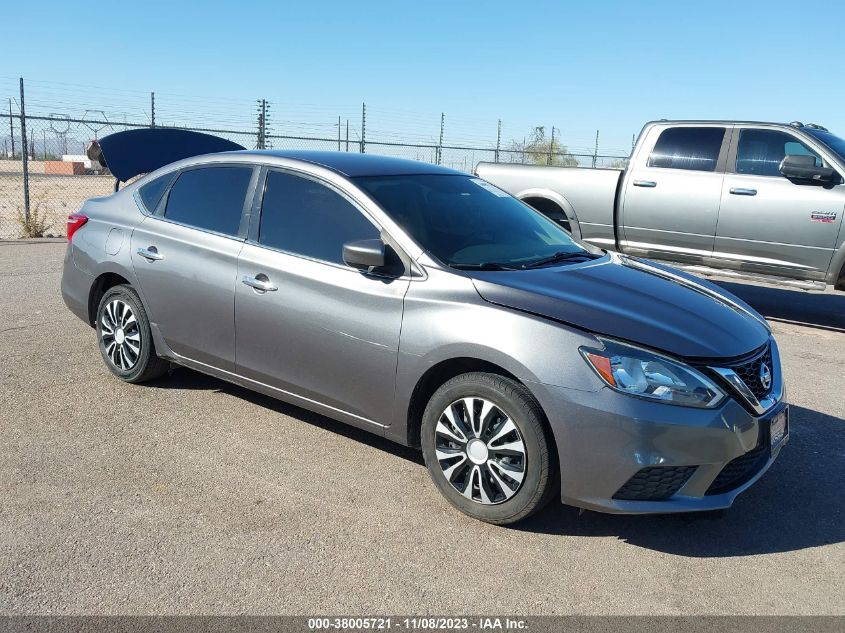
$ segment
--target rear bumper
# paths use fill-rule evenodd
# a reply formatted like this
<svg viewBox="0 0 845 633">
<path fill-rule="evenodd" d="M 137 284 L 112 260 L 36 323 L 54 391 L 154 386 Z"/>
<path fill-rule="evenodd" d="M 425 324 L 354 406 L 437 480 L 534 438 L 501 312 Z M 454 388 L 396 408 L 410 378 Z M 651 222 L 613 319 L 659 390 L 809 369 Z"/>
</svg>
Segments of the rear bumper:
<svg viewBox="0 0 845 633">
<path fill-rule="evenodd" d="M 730 397 L 719 409 L 703 410 L 655 403 L 617 393 L 606 388 L 598 392 L 581 392 L 557 387 L 539 386 L 538 397 L 548 415 L 555 438 L 561 469 L 561 501 L 567 504 L 608 513 L 668 513 L 715 510 L 729 507 L 737 496 L 754 484 L 774 462 L 782 445 L 773 452 L 768 449 L 770 419 L 787 406 L 782 400 L 758 419 Z M 650 498 L 629 498 L 644 490 L 643 497 L 664 496 L 658 500 Z M 669 494 L 650 495 L 655 489 Z"/>
<path fill-rule="evenodd" d="M 75 264 L 73 253 L 74 245 L 69 241 L 65 254 L 61 286 L 62 297 L 66 305 L 77 317 L 90 324 L 88 305 L 91 287 L 95 278 L 80 270 Z"/>
</svg>

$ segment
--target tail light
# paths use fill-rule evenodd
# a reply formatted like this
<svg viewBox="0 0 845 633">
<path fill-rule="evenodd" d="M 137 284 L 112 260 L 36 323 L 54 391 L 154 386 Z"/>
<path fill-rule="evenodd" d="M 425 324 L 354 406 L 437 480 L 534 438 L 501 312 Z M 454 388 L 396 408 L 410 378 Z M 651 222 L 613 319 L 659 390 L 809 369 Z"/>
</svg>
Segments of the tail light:
<svg viewBox="0 0 845 633">
<path fill-rule="evenodd" d="M 88 220 L 87 216 L 81 213 L 76 213 L 68 215 L 66 232 L 68 241 L 72 241 L 72 238 L 76 231 L 80 229 Z"/>
</svg>

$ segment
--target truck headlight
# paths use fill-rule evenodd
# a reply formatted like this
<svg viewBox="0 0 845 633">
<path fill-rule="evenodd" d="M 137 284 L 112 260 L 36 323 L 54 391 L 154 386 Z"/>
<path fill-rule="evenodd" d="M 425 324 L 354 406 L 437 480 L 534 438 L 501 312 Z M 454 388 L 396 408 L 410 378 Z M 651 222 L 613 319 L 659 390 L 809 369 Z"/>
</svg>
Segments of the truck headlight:
<svg viewBox="0 0 845 633">
<path fill-rule="evenodd" d="M 726 396 L 724 392 L 705 375 L 688 365 L 653 352 L 608 339 L 598 338 L 604 346 L 603 350 L 581 347 L 580 351 L 587 362 L 604 382 L 616 391 L 639 397 L 677 405 L 704 408 L 717 406 Z"/>
</svg>

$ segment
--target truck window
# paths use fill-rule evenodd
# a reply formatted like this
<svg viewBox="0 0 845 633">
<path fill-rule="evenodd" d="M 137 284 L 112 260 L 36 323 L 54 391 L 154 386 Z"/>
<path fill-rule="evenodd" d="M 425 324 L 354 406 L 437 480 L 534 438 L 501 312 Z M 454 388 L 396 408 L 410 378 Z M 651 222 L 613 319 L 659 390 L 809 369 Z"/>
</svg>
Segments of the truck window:
<svg viewBox="0 0 845 633">
<path fill-rule="evenodd" d="M 816 166 L 822 166 L 822 160 L 816 153 L 793 136 L 787 133 L 775 130 L 753 129 L 742 129 L 737 149 L 736 172 L 742 174 L 769 176 L 781 176 L 779 169 L 780 163 L 786 155 L 811 155 L 816 157 Z"/>
<path fill-rule="evenodd" d="M 673 127 L 664 130 L 660 135 L 649 157 L 648 162 L 648 167 L 669 168 L 702 171 L 715 171 L 725 132 L 725 127 Z"/>
</svg>

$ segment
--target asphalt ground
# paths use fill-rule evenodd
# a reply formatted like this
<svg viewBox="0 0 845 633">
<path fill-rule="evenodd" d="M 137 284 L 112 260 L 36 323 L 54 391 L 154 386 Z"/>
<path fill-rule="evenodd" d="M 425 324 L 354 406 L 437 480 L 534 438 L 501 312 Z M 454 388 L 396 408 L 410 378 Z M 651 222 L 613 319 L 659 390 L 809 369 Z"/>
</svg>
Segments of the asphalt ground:
<svg viewBox="0 0 845 633">
<path fill-rule="evenodd" d="M 93 331 L 67 311 L 59 293 L 63 243 L 0 244 L 0 612 L 7 614 L 509 614 L 845 614 L 845 295 L 724 283 L 770 318 L 781 346 L 792 411 L 791 440 L 772 469 L 722 516 L 609 516 L 556 505 L 517 527 L 494 527 L 458 515 L 436 491 L 418 453 L 306 411 L 182 368 L 149 386 L 129 386 L 110 376 L 100 358 Z"/>
</svg>

